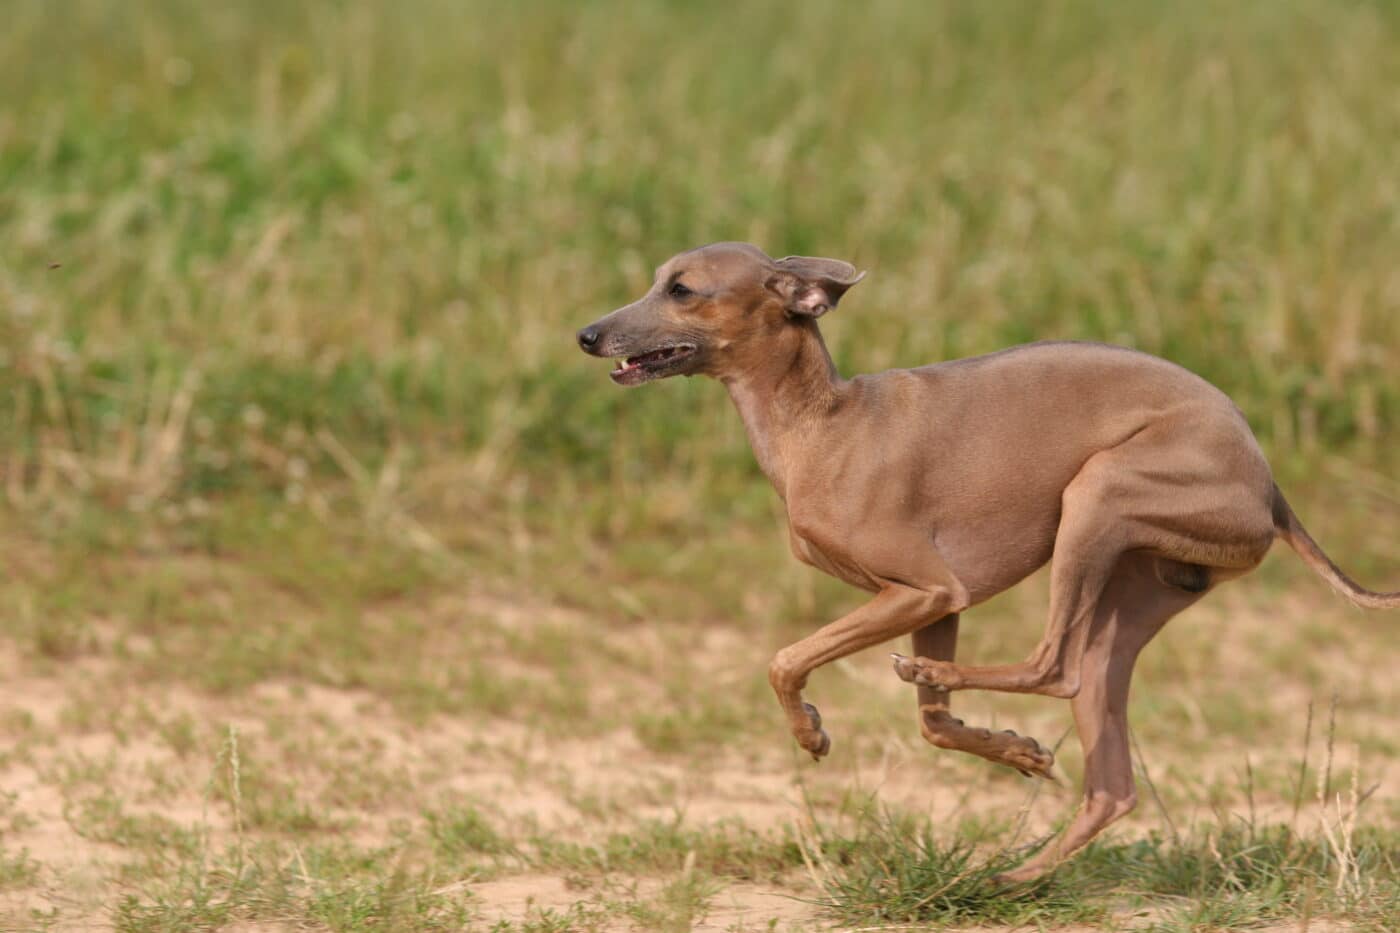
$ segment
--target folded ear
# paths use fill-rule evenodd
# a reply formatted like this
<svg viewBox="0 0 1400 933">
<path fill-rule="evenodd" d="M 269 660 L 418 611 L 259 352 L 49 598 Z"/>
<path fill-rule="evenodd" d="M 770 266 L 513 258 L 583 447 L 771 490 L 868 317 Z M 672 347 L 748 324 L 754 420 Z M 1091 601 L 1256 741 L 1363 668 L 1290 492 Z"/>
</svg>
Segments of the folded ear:
<svg viewBox="0 0 1400 933">
<path fill-rule="evenodd" d="M 863 278 L 865 273 L 858 273 L 852 264 L 839 260 L 813 257 L 790 256 L 776 261 L 777 270 L 767 281 L 767 287 L 782 299 L 785 310 L 792 315 L 818 317 L 835 307 L 844 293 Z"/>
</svg>

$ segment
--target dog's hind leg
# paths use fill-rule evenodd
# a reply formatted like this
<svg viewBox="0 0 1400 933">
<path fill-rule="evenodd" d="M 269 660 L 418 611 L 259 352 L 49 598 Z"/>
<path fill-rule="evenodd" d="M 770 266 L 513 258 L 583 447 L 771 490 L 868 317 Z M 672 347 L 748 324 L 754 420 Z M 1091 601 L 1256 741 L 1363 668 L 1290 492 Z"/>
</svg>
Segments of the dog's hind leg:
<svg viewBox="0 0 1400 933">
<path fill-rule="evenodd" d="M 895 673 L 906 682 L 952 690 L 983 689 L 1071 698 L 1079 691 L 1079 670 L 1094 608 L 1121 554 L 1127 550 L 1123 530 L 1107 504 L 1097 475 L 1103 468 L 1086 467 L 1064 493 L 1064 508 L 1051 561 L 1051 586 L 1049 622 L 1037 648 L 1026 660 L 1012 664 L 965 666 L 934 658 L 893 656 Z"/>
<path fill-rule="evenodd" d="M 1084 797 L 1080 810 L 1061 836 L 1026 863 L 1003 877 L 1009 881 L 1026 881 L 1042 875 L 1088 843 L 1107 826 L 1132 810 L 1136 803 L 1127 714 L 1130 678 L 1139 652 L 1171 617 L 1201 598 L 1201 592 L 1162 582 L 1162 559 L 1140 552 L 1126 556 L 1118 565 L 1097 606 L 1081 670 L 1081 689 L 1072 701 L 1073 714 L 1085 760 Z"/>
<path fill-rule="evenodd" d="M 1190 456 L 1180 450 L 1179 437 L 1191 435 L 1190 421 L 1161 421 L 1122 445 L 1093 455 L 1062 493 L 1062 511 L 1051 560 L 1049 621 L 1038 647 L 1021 663 L 983 666 L 964 666 L 926 658 L 896 658 L 895 671 L 904 681 L 953 689 L 986 689 L 1073 698 L 1080 688 L 1084 653 L 1097 604 L 1122 555 L 1132 552 L 1152 552 L 1168 559 L 1154 568 L 1156 583 L 1189 595 L 1255 568 L 1277 534 L 1269 506 L 1273 487 L 1263 463 L 1227 466 L 1220 463 L 1236 452 L 1234 439 L 1215 440 L 1216 456 Z"/>
</svg>

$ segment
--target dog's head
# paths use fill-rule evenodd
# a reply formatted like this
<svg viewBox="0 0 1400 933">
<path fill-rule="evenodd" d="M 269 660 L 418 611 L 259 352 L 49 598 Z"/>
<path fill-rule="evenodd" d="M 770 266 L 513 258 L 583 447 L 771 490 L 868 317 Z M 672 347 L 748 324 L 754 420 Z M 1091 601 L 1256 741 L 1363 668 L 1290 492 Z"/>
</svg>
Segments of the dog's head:
<svg viewBox="0 0 1400 933">
<path fill-rule="evenodd" d="M 616 384 L 627 386 L 676 375 L 704 374 L 721 377 L 755 363 L 769 345 L 796 329 L 813 327 L 815 319 L 836 306 L 843 294 L 863 277 L 851 264 L 839 260 L 796 256 L 775 260 L 751 244 L 717 243 L 680 253 L 658 268 L 652 287 L 642 298 L 601 318 L 578 332 L 578 343 L 586 353 L 620 360 L 610 376 Z"/>
</svg>

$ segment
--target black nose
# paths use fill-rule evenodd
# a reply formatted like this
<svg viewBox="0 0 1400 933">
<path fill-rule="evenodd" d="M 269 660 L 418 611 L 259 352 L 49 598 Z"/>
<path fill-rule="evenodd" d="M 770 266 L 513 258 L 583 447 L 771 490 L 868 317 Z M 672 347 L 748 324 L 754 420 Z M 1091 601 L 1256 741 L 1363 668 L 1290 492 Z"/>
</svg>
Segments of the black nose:
<svg viewBox="0 0 1400 933">
<path fill-rule="evenodd" d="M 600 338 L 600 333 L 595 327 L 587 327 L 578 332 L 577 338 L 579 345 L 585 350 L 590 350 L 597 344 Z"/>
</svg>

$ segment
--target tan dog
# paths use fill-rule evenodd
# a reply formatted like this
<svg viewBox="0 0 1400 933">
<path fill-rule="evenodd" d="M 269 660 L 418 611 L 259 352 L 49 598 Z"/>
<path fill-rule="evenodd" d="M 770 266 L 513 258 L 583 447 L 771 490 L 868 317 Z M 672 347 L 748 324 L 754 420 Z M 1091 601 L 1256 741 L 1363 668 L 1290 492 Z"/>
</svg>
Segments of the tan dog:
<svg viewBox="0 0 1400 933">
<path fill-rule="evenodd" d="M 916 657 L 894 656 L 898 676 L 918 685 L 921 730 L 928 742 L 1046 776 L 1053 756 L 1033 739 L 966 726 L 949 714 L 949 690 L 988 689 L 1070 698 L 1086 761 L 1084 805 L 1060 839 L 1009 877 L 1033 879 L 1076 850 L 1136 804 L 1125 709 L 1134 659 L 1165 622 L 1219 583 L 1251 571 L 1279 536 L 1340 593 L 1361 607 L 1400 608 L 1400 595 L 1363 590 L 1328 559 L 1291 513 L 1242 414 L 1223 393 L 1185 369 L 1145 353 L 1090 343 L 1037 343 L 974 358 L 842 380 L 815 323 L 862 277 L 845 261 L 800 257 L 775 260 L 748 244 L 720 243 L 682 253 L 662 265 L 648 294 L 579 331 L 578 342 L 589 354 L 623 359 L 611 376 L 628 387 L 672 375 L 709 374 L 725 384 L 742 417 L 757 461 L 786 504 L 792 549 L 799 559 L 875 595 L 868 603 L 775 655 L 768 675 L 798 743 L 818 759 L 831 747 L 816 710 L 799 693 L 814 668 L 910 632 Z M 1014 585 L 1048 561 L 1052 564 L 1049 624 L 1040 645 L 1021 663 L 993 667 L 953 664 L 959 613 Z"/>
</svg>

